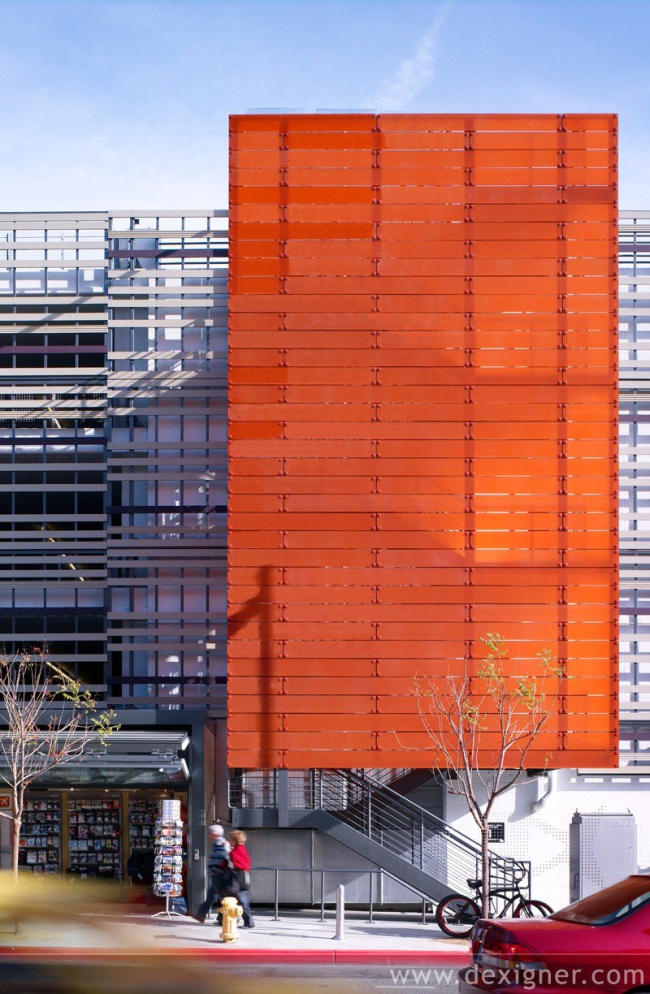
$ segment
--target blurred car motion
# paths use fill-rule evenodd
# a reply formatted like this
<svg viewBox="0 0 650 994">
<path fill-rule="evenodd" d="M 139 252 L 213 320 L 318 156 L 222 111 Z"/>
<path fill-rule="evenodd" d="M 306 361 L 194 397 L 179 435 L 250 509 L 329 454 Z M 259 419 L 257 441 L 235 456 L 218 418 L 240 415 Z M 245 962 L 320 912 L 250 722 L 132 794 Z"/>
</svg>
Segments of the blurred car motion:
<svg viewBox="0 0 650 994">
<path fill-rule="evenodd" d="M 204 957 L 190 949 L 181 949 L 174 929 L 180 919 L 164 922 L 169 931 L 169 940 L 162 946 L 159 938 L 146 936 L 150 916 L 143 916 L 142 924 L 125 914 L 124 905 L 115 903 L 115 887 L 101 880 L 70 883 L 45 879 L 41 876 L 21 875 L 16 883 L 11 874 L 0 873 L 0 991 L 4 994 L 177 994 L 252 994 L 259 991 L 259 984 L 237 977 L 237 968 L 214 956 Z M 204 940 L 209 937 L 208 947 L 217 951 L 216 930 L 197 933 Z M 265 985 L 265 992 L 277 989 Z"/>
</svg>

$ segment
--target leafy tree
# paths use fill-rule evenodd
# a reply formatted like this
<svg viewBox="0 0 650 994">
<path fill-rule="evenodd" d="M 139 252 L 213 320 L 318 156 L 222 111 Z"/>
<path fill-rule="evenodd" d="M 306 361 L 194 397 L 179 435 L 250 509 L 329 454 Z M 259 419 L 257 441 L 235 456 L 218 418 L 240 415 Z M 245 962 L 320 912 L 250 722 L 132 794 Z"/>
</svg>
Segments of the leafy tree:
<svg viewBox="0 0 650 994">
<path fill-rule="evenodd" d="M 13 821 L 12 869 L 16 880 L 18 872 L 19 839 L 24 810 L 25 792 L 37 779 L 57 767 L 78 763 L 91 744 L 105 747 L 112 732 L 120 727 L 114 723 L 115 713 L 105 709 L 99 710 L 96 699 L 77 681 L 51 662 L 38 649 L 9 656 L 0 655 L 0 780 L 10 788 L 13 802 L 13 812 L 0 810 L 0 816 Z"/>
<path fill-rule="evenodd" d="M 447 783 L 449 792 L 463 797 L 481 836 L 483 894 L 483 916 L 489 915 L 490 882 L 489 820 L 495 801 L 524 775 L 531 748 L 553 715 L 562 680 L 566 678 L 564 670 L 557 666 L 550 650 L 544 649 L 538 655 L 537 675 L 518 674 L 516 665 L 509 658 L 505 639 L 497 633 L 489 633 L 480 640 L 487 647 L 487 654 L 472 676 L 466 668 L 461 676 L 449 672 L 443 677 L 416 677 L 415 684 L 419 713 L 436 753 L 436 769 L 443 774 L 449 770 L 453 776 Z"/>
</svg>

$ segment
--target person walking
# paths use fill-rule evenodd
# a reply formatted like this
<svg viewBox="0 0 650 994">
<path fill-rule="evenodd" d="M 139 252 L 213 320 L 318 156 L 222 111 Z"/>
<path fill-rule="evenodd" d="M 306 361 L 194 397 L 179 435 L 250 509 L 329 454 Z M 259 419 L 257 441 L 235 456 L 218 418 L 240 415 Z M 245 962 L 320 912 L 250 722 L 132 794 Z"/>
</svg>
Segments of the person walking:
<svg viewBox="0 0 650 994">
<path fill-rule="evenodd" d="M 206 899 L 199 908 L 195 917 L 200 923 L 204 923 L 212 908 L 213 904 L 232 892 L 234 876 L 229 856 L 230 850 L 230 845 L 224 837 L 224 830 L 221 824 L 216 823 L 210 826 L 211 848 L 208 864 L 209 884 Z"/>
<path fill-rule="evenodd" d="M 253 928 L 255 924 L 251 913 L 250 896 L 250 879 L 251 859 L 245 845 L 247 837 L 242 830 L 233 830 L 230 835 L 231 848 L 230 859 L 239 889 L 237 896 L 243 910 L 243 928 Z"/>
</svg>

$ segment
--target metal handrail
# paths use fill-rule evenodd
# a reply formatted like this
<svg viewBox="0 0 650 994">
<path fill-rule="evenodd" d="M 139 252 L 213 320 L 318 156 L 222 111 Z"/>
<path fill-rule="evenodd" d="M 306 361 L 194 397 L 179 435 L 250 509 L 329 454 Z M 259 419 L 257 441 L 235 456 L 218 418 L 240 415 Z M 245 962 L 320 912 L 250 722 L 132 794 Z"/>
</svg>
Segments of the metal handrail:
<svg viewBox="0 0 650 994">
<path fill-rule="evenodd" d="M 430 826 L 473 854 L 478 860 L 479 867 L 482 861 L 482 852 L 480 847 L 468 836 L 449 825 L 441 818 L 418 805 L 410 799 L 399 794 L 386 784 L 381 783 L 366 775 L 362 778 L 369 782 L 373 791 L 382 795 L 388 795 L 391 805 L 411 813 L 417 820 L 421 819 Z M 507 876 L 514 878 L 521 868 L 525 868 L 528 864 L 505 857 L 490 850 L 490 860 L 494 872 L 500 868 L 507 870 Z M 528 875 L 524 870 L 524 879 Z"/>
<path fill-rule="evenodd" d="M 427 812 L 412 803 L 404 803 L 403 799 L 362 777 L 356 777 L 342 771 L 323 771 L 318 773 L 320 798 L 323 808 L 335 814 L 339 819 L 388 851 L 438 880 L 446 881 L 452 890 L 466 890 L 468 878 L 477 876 L 481 850 L 472 841 L 449 829 L 442 821 L 427 817 Z"/>
<path fill-rule="evenodd" d="M 279 920 L 279 886 L 281 873 L 309 873 L 313 879 L 314 874 L 320 875 L 320 921 L 325 922 L 325 910 L 326 904 L 334 904 L 334 899 L 326 903 L 325 896 L 325 874 L 333 873 L 339 876 L 343 874 L 368 875 L 369 879 L 368 900 L 369 923 L 374 922 L 374 907 L 378 903 L 373 897 L 373 882 L 375 877 L 387 876 L 421 899 L 422 903 L 422 924 L 426 924 L 427 907 L 432 906 L 431 899 L 421 891 L 400 879 L 395 875 L 381 868 L 301 867 L 253 866 L 250 870 L 252 874 L 265 871 L 274 873 L 274 920 Z"/>
<path fill-rule="evenodd" d="M 404 776 L 413 772 L 411 768 L 374 768 L 368 771 L 361 769 L 352 771 L 364 776 L 364 772 L 374 780 L 383 784 L 390 785 Z"/>
<path fill-rule="evenodd" d="M 359 775 L 347 770 L 326 771 L 314 771 L 322 775 L 334 773 L 346 783 L 352 783 L 366 796 L 362 799 L 372 802 L 373 797 L 387 799 L 391 809 L 398 809 L 408 818 L 414 819 L 417 824 L 443 836 L 457 846 L 463 849 L 477 861 L 477 869 L 481 865 L 482 855 L 481 849 L 474 840 L 448 825 L 444 820 L 422 808 L 412 801 L 398 793 L 388 786 L 376 781 L 368 775 Z M 521 871 L 521 864 L 491 851 L 490 856 L 492 867 L 492 873 L 497 879 L 502 878 L 506 880 L 512 879 Z M 335 810 L 328 805 L 324 805 L 330 810 Z"/>
<path fill-rule="evenodd" d="M 463 846 L 475 855 L 481 855 L 480 847 L 469 837 L 449 825 L 442 819 L 395 791 L 387 785 L 382 783 L 367 775 L 360 777 L 348 771 L 337 770 L 336 772 L 346 777 L 350 775 L 355 780 L 363 787 L 364 781 L 368 784 L 371 791 L 380 795 L 388 795 L 392 806 L 400 808 L 419 819 L 421 817 L 449 837 L 453 837 L 458 844 Z"/>
<path fill-rule="evenodd" d="M 309 771 L 288 771 L 289 783 L 285 801 L 292 809 L 325 810 L 384 849 L 437 880 L 446 882 L 451 890 L 468 892 L 467 879 L 481 876 L 482 851 L 476 841 L 449 825 L 445 821 L 366 773 L 339 769 L 316 769 Z M 277 807 L 279 799 L 278 788 L 278 771 L 233 771 L 231 782 L 231 806 L 236 807 Z M 530 891 L 530 864 L 514 860 L 491 851 L 490 887 L 507 886 L 519 880 L 521 889 Z"/>
</svg>

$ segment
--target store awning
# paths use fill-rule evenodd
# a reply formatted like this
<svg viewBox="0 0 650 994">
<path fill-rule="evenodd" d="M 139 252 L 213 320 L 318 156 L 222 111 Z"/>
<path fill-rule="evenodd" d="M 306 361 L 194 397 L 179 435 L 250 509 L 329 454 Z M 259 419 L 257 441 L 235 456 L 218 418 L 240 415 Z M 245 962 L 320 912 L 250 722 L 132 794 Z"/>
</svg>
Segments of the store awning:
<svg viewBox="0 0 650 994">
<path fill-rule="evenodd" d="M 189 740 L 187 732 L 152 729 L 145 731 L 118 730 L 112 733 L 104 747 L 95 735 L 89 742 L 81 759 L 71 763 L 60 765 L 46 775 L 47 781 L 78 780 L 87 783 L 94 780 L 114 782 L 122 777 L 129 781 L 140 775 L 157 783 L 169 780 L 179 783 L 189 781 L 190 773 L 187 761 Z M 0 738 L 7 738 L 7 733 L 2 731 Z M 0 758 L 0 766 L 4 765 Z"/>
</svg>

